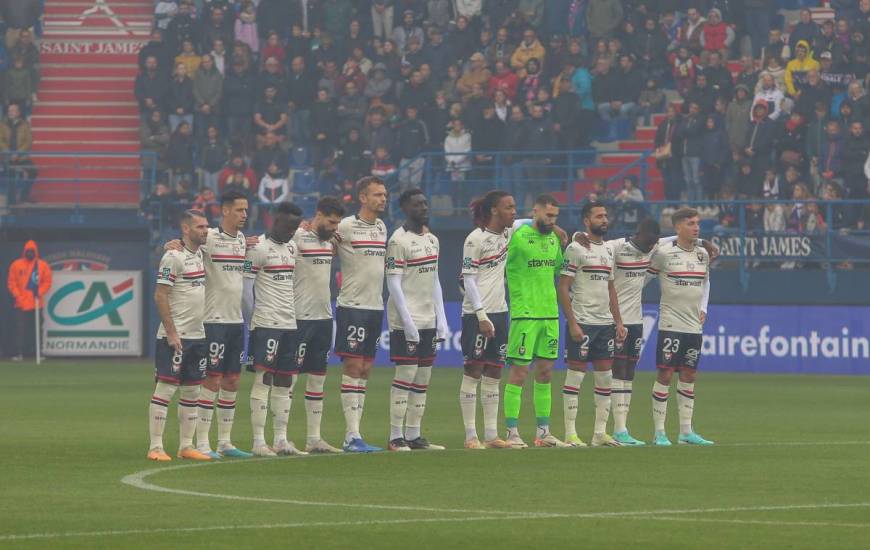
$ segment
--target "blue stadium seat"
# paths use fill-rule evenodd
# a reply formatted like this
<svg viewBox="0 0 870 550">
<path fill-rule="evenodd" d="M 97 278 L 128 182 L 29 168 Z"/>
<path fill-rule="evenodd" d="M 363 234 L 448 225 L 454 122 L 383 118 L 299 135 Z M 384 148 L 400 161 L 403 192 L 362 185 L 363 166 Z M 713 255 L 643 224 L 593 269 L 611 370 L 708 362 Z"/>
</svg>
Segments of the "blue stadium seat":
<svg viewBox="0 0 870 550">
<path fill-rule="evenodd" d="M 292 148 L 289 152 L 289 164 L 291 168 L 307 168 L 312 166 L 310 149 L 306 147 L 301 146 Z"/>
</svg>

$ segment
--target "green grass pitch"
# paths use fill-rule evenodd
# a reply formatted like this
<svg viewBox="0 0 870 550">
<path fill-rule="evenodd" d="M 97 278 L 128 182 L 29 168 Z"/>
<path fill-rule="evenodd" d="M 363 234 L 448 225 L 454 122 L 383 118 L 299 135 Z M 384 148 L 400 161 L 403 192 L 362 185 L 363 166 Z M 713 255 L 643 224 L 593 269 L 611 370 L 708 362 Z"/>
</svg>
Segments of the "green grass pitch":
<svg viewBox="0 0 870 550">
<path fill-rule="evenodd" d="M 147 404 L 153 386 L 151 367 L 147 362 L 53 362 L 42 365 L 1 363 L 0 410 L 0 548 L 246 548 L 265 547 L 342 548 L 503 548 L 559 545 L 564 547 L 727 548 L 870 548 L 870 378 L 775 376 L 701 373 L 697 387 L 696 424 L 699 432 L 719 443 L 713 448 L 567 449 L 465 451 L 457 394 L 462 370 L 442 367 L 433 374 L 423 432 L 433 441 L 449 446 L 447 451 L 229 461 L 193 466 L 176 460 L 163 467 L 147 460 Z M 388 391 L 392 368 L 376 368 L 369 386 L 363 430 L 370 443 L 385 444 L 388 433 Z M 635 436 L 650 440 L 650 373 L 642 373 L 636 382 L 630 425 Z M 332 444 L 339 444 L 343 434 L 337 369 L 329 370 L 323 434 Z M 245 375 L 233 436 L 240 448 L 250 448 L 248 389 L 252 376 Z M 592 385 L 586 381 L 581 398 L 580 436 L 591 437 Z M 304 404 L 298 397 L 291 412 L 290 438 L 304 444 Z M 531 441 L 534 420 L 530 392 L 524 398 L 521 431 Z M 166 434 L 167 450 L 178 444 L 174 404 Z M 555 385 L 553 429 L 562 434 L 561 399 Z M 676 430 L 676 401 L 672 392 L 668 428 L 673 438 Z M 126 475 L 140 486 L 122 484 Z"/>
</svg>

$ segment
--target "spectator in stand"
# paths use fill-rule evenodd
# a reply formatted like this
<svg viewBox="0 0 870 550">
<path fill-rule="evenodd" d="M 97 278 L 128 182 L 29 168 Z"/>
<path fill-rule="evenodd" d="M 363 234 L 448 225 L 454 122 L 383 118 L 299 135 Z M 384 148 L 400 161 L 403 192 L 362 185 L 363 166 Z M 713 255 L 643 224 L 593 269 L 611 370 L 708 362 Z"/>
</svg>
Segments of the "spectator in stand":
<svg viewBox="0 0 870 550">
<path fill-rule="evenodd" d="M 456 118 L 451 121 L 450 130 L 444 142 L 444 146 L 445 160 L 450 177 L 453 182 L 464 181 L 467 173 L 471 170 L 472 166 L 471 150 L 471 134 L 467 132 L 461 119 Z M 457 192 L 463 189 L 456 189 Z"/>
<path fill-rule="evenodd" d="M 9 267 L 7 282 L 7 287 L 14 301 L 16 338 L 12 339 L 16 345 L 12 357 L 12 361 L 21 361 L 26 357 L 33 357 L 36 353 L 34 325 L 36 321 L 35 315 L 40 314 L 45 306 L 45 296 L 52 286 L 52 271 L 48 263 L 40 258 L 36 241 L 28 240 L 24 245 L 21 257 L 13 261 Z"/>
<path fill-rule="evenodd" d="M 741 57 L 741 69 L 736 78 L 735 85 L 744 85 L 750 93 L 754 92 L 760 76 L 760 72 L 757 67 L 755 60 L 751 56 L 745 55 Z"/>
<path fill-rule="evenodd" d="M 9 50 L 9 55 L 13 60 L 16 56 L 20 56 L 24 62 L 24 67 L 30 71 L 33 85 L 36 90 L 40 81 L 41 70 L 39 49 L 34 42 L 34 35 L 32 31 L 28 29 L 22 29 L 19 35 L 19 39 L 16 45 Z"/>
<path fill-rule="evenodd" d="M 2 18 L 6 24 L 5 44 L 7 50 L 12 50 L 19 41 L 21 32 L 25 30 L 32 32 L 34 26 L 36 26 L 43 11 L 43 3 L 39 0 L 15 0 L 2 3 L 0 6 Z"/>
<path fill-rule="evenodd" d="M 233 154 L 229 164 L 221 173 L 218 179 L 219 193 L 222 194 L 231 189 L 238 191 L 246 195 L 251 203 L 256 195 L 257 191 L 257 182 L 255 174 L 252 169 L 248 167 L 242 155 L 238 154 Z"/>
<path fill-rule="evenodd" d="M 386 111 L 381 107 L 375 107 L 369 113 L 362 133 L 363 141 L 366 145 L 367 150 L 372 151 L 379 147 L 383 147 L 390 151 L 396 143 L 394 133 L 388 122 Z M 360 127 L 353 125 L 354 128 Z"/>
<path fill-rule="evenodd" d="M 809 121 L 806 137 L 805 153 L 812 166 L 818 167 L 818 165 L 821 155 L 822 144 L 825 138 L 826 127 L 829 120 L 829 105 L 821 102 L 817 102 L 815 108 L 813 116 Z"/>
<path fill-rule="evenodd" d="M 864 126 L 862 122 L 856 120 L 850 124 L 848 133 L 843 141 L 841 160 L 841 170 L 847 197 L 852 200 L 862 200 L 867 198 L 867 191 L 868 179 L 865 174 L 864 167 L 870 151 L 870 145 L 864 131 Z"/>
<path fill-rule="evenodd" d="M 718 234 L 722 234 L 732 232 L 739 223 L 739 218 L 738 207 L 733 203 L 738 197 L 733 186 L 727 183 L 716 196 L 718 199 L 718 222 L 713 231 Z"/>
<path fill-rule="evenodd" d="M 523 15 L 526 22 L 536 29 L 541 28 L 544 15 L 544 0 L 519 0 L 517 7 L 517 11 Z"/>
<path fill-rule="evenodd" d="M 683 105 L 684 113 L 690 103 L 697 103 L 699 106 L 703 115 L 709 114 L 714 111 L 715 102 L 718 96 L 717 92 L 710 85 L 705 73 L 700 72 L 696 75 L 694 87 L 688 93 Z"/>
<path fill-rule="evenodd" d="M 174 52 L 164 39 L 164 32 L 158 29 L 152 31 L 149 42 L 139 51 L 138 58 L 138 64 L 140 71 L 146 71 L 146 62 L 148 58 L 153 56 L 157 62 L 158 70 L 169 72 L 173 64 L 174 56 Z"/>
<path fill-rule="evenodd" d="M 767 112 L 771 113 L 770 120 L 777 120 L 780 116 L 782 103 L 784 96 L 782 92 L 776 87 L 774 77 L 766 71 L 761 73 L 759 81 L 761 88 L 757 91 L 753 101 L 753 105 L 763 102 L 767 107 Z"/>
<path fill-rule="evenodd" d="M 260 49 L 260 44 L 255 7 L 251 0 L 245 0 L 242 4 L 241 10 L 234 24 L 234 36 L 236 41 L 240 41 L 248 45 L 254 54 L 258 54 Z M 220 29 L 223 31 L 221 23 Z"/>
<path fill-rule="evenodd" d="M 208 127 L 218 125 L 223 91 L 223 77 L 216 67 L 211 54 L 205 54 L 202 58 L 200 66 L 193 78 L 192 90 L 194 101 L 194 128 L 197 136 L 204 136 Z"/>
<path fill-rule="evenodd" d="M 679 137 L 683 147 L 681 152 L 683 176 L 685 182 L 688 200 L 694 201 L 702 199 L 702 184 L 700 178 L 700 171 L 702 147 L 703 142 L 702 137 L 705 130 L 705 116 L 697 102 L 689 102 L 688 107 L 688 114 L 682 121 L 678 129 Z"/>
<path fill-rule="evenodd" d="M 651 125 L 652 114 L 660 113 L 664 111 L 666 100 L 665 92 L 659 89 L 657 81 L 652 76 L 646 80 L 646 84 L 638 98 L 638 103 L 637 116 L 642 117 L 642 125 L 647 126 Z"/>
<path fill-rule="evenodd" d="M 776 152 L 775 157 L 780 163 L 788 165 L 795 165 L 804 167 L 808 164 L 803 155 L 805 147 L 807 126 L 804 117 L 800 114 L 794 111 L 788 118 L 779 132 L 775 148 Z"/>
<path fill-rule="evenodd" d="M 204 213 L 210 225 L 217 224 L 221 216 L 221 209 L 215 192 L 212 188 L 204 186 L 200 188 L 199 192 L 193 201 L 192 208 Z"/>
<path fill-rule="evenodd" d="M 260 0 L 257 6 L 257 20 L 259 21 L 258 30 L 265 37 L 269 31 L 277 31 L 283 34 L 297 21 L 303 21 L 303 15 L 298 4 L 284 0 Z M 300 31 L 304 29 L 300 24 Z"/>
<path fill-rule="evenodd" d="M 751 123 L 747 130 L 747 144 L 744 153 L 752 165 L 752 172 L 760 181 L 762 173 L 771 165 L 771 158 L 777 129 L 775 124 L 768 116 L 768 104 L 764 101 L 756 101 L 753 106 Z"/>
<path fill-rule="evenodd" d="M 830 105 L 833 97 L 831 89 L 826 83 L 821 80 L 819 70 L 812 69 L 807 72 L 807 81 L 799 92 L 794 108 L 794 111 L 808 118 L 813 114 L 816 103 L 821 102 Z"/>
<path fill-rule="evenodd" d="M 692 55 L 700 55 L 702 51 L 701 38 L 707 20 L 701 16 L 700 11 L 694 7 L 690 7 L 687 11 L 687 17 L 681 28 L 679 38 L 679 45 L 688 48 Z"/>
<path fill-rule="evenodd" d="M 515 100 L 517 104 L 525 105 L 528 110 L 531 104 L 537 101 L 538 92 L 541 87 L 546 85 L 543 81 L 540 64 L 537 59 L 530 59 L 527 63 L 524 72 L 525 75 L 520 82 Z"/>
<path fill-rule="evenodd" d="M 528 28 L 523 32 L 523 39 L 515 49 L 511 57 L 510 64 L 512 69 L 517 73 L 518 77 L 523 78 L 526 76 L 526 70 L 528 62 L 533 59 L 537 61 L 539 65 L 546 62 L 546 52 L 543 46 L 538 39 L 534 29 Z"/>
<path fill-rule="evenodd" d="M 643 210 L 641 205 L 644 200 L 643 194 L 637 186 L 636 176 L 631 175 L 624 177 L 622 189 L 615 195 L 613 200 L 615 204 L 616 212 L 616 220 L 622 231 L 633 231 L 640 220 Z"/>
<path fill-rule="evenodd" d="M 854 81 L 849 84 L 847 95 L 842 102 L 850 105 L 854 117 L 863 120 L 870 117 L 870 98 L 865 93 L 862 85 L 859 81 Z M 823 97 L 820 101 L 824 101 Z M 829 100 L 826 104 L 830 104 Z"/>
<path fill-rule="evenodd" d="M 173 73 L 178 64 L 184 64 L 186 67 L 188 75 L 193 75 L 199 67 L 201 60 L 201 56 L 195 51 L 193 40 L 185 40 L 182 44 L 181 52 L 175 57 L 173 67 L 172 65 Z"/>
<path fill-rule="evenodd" d="M 225 77 L 227 68 L 227 54 L 224 40 L 216 39 L 213 44 L 210 54 L 214 62 L 215 66 L 221 75 Z"/>
<path fill-rule="evenodd" d="M 850 205 L 838 204 L 844 198 L 840 186 L 833 182 L 829 182 L 824 185 L 822 195 L 823 200 L 827 201 L 832 203 L 830 207 L 831 217 L 829 225 L 833 229 L 839 231 L 845 231 L 854 228 L 854 217 Z"/>
<path fill-rule="evenodd" d="M 343 135 L 351 127 L 362 127 L 364 123 L 367 110 L 367 105 L 366 98 L 358 92 L 359 90 L 355 82 L 349 81 L 344 86 L 344 95 L 339 99 L 337 107 L 337 112 L 339 124 L 338 132 Z"/>
<path fill-rule="evenodd" d="M 685 99 L 694 85 L 697 69 L 696 59 L 691 55 L 688 47 L 684 46 L 680 46 L 674 59 L 673 63 L 672 76 L 674 80 L 676 91 Z"/>
<path fill-rule="evenodd" d="M 266 87 L 270 86 L 274 86 L 276 91 L 276 102 L 285 103 L 287 99 L 286 95 L 288 86 L 288 82 L 280 62 L 277 58 L 268 58 L 263 63 L 264 69 L 257 75 L 256 82 L 256 93 L 258 98 L 262 98 Z"/>
<path fill-rule="evenodd" d="M 813 46 L 814 51 L 821 52 L 831 52 L 832 60 L 835 65 L 845 65 L 848 61 L 843 45 L 838 39 L 835 33 L 834 20 L 825 20 L 821 26 L 821 32 Z"/>
<path fill-rule="evenodd" d="M 333 148 L 337 143 L 339 134 L 338 129 L 339 121 L 336 103 L 330 96 L 328 89 L 324 88 L 320 88 L 317 93 L 317 98 L 311 109 L 310 122 L 310 126 L 313 140 L 312 144 L 315 149 L 315 156 L 319 158 L 324 154 L 327 148 Z"/>
<path fill-rule="evenodd" d="M 797 97 L 799 92 L 804 86 L 807 80 L 807 73 L 812 70 L 818 71 L 820 67 L 819 63 L 812 57 L 809 42 L 802 40 L 797 42 L 795 49 L 795 57 L 786 65 L 785 76 L 786 91 L 789 96 L 793 97 Z"/>
<path fill-rule="evenodd" d="M 425 123 L 419 119 L 419 113 L 413 105 L 406 108 L 404 121 L 398 126 L 396 148 L 400 160 L 399 167 L 399 185 L 405 188 L 418 187 L 422 181 L 425 158 L 419 156 L 429 145 L 429 133 Z"/>
<path fill-rule="evenodd" d="M 510 101 L 515 98 L 519 84 L 519 80 L 515 73 L 511 71 L 509 65 L 504 61 L 499 60 L 495 62 L 495 73 L 489 79 L 487 86 L 487 94 L 490 98 L 494 98 L 495 90 L 502 90 Z"/>
<path fill-rule="evenodd" d="M 280 67 L 284 67 L 287 57 L 287 53 L 281 41 L 281 38 L 278 32 L 274 31 L 270 31 L 266 40 L 262 47 L 260 54 L 260 65 L 261 70 L 265 69 L 265 63 L 269 58 L 273 58 L 277 60 Z"/>
<path fill-rule="evenodd" d="M 559 92 L 553 101 L 551 115 L 554 122 L 553 126 L 557 136 L 556 148 L 563 150 L 573 150 L 579 147 L 579 142 L 581 131 L 581 124 L 584 119 L 579 96 L 571 91 L 571 80 L 564 78 L 559 81 Z"/>
<path fill-rule="evenodd" d="M 711 115 L 706 118 L 701 147 L 701 163 L 700 174 L 705 199 L 713 199 L 718 193 L 725 175 L 726 165 L 731 156 L 731 150 L 729 146 L 727 135 L 719 117 Z"/>
<path fill-rule="evenodd" d="M 426 5 L 426 17 L 424 22 L 424 26 L 439 28 L 446 28 L 451 20 L 451 0 L 427 0 Z M 482 0 L 460 0 L 456 5 L 455 12 L 459 15 L 465 17 L 480 17 L 482 9 Z"/>
<path fill-rule="evenodd" d="M 390 157 L 389 150 L 385 147 L 379 147 L 374 150 L 371 171 L 371 175 L 387 180 L 392 178 L 397 172 L 396 166 Z"/>
<path fill-rule="evenodd" d="M 37 170 L 28 154 L 32 147 L 33 142 L 31 128 L 27 120 L 23 118 L 21 107 L 17 104 L 13 103 L 8 106 L 6 119 L 0 122 L 0 151 L 6 152 L 1 159 L 9 171 L 6 175 L 10 182 L 8 189 L 8 203 L 12 204 L 28 202 L 32 186 L 37 174 Z"/>
<path fill-rule="evenodd" d="M 803 182 L 799 182 L 794 187 L 792 193 L 792 198 L 794 202 L 791 207 L 790 213 L 786 219 L 786 230 L 796 232 L 802 232 L 804 227 L 803 223 L 806 217 L 806 201 L 812 198 L 807 187 Z"/>
<path fill-rule="evenodd" d="M 196 23 L 193 16 L 194 10 L 192 3 L 188 0 L 183 0 L 179 5 L 178 13 L 173 18 L 167 27 L 165 39 L 169 50 L 173 54 L 181 50 L 182 43 L 186 40 L 194 41 L 196 36 Z M 168 72 L 169 68 L 167 65 L 166 69 Z"/>
<path fill-rule="evenodd" d="M 416 25 L 415 18 L 415 12 L 412 10 L 405 10 L 402 19 L 402 24 L 394 29 L 391 36 L 393 40 L 398 48 L 399 52 L 404 53 L 407 51 L 409 42 L 411 38 L 415 38 L 419 40 L 420 45 L 424 45 L 424 34 L 423 29 Z"/>
<path fill-rule="evenodd" d="M 195 101 L 193 91 L 193 82 L 188 78 L 187 65 L 180 61 L 176 65 L 173 79 L 170 82 L 166 99 L 167 112 L 169 113 L 169 118 L 170 131 L 174 132 L 182 122 L 185 122 L 193 128 L 193 117 L 195 105 Z"/>
<path fill-rule="evenodd" d="M 259 203 L 264 207 L 265 211 L 263 218 L 267 227 L 271 225 L 271 218 L 268 214 L 269 207 L 291 200 L 290 187 L 287 178 L 287 174 L 282 172 L 276 163 L 271 163 L 259 183 L 258 194 Z"/>
<path fill-rule="evenodd" d="M 187 121 L 182 121 L 171 135 L 167 152 L 167 165 L 171 175 L 170 183 L 174 186 L 181 180 L 192 181 L 194 174 L 194 143 L 191 126 Z"/>
<path fill-rule="evenodd" d="M 509 34 L 507 28 L 501 27 L 496 32 L 496 39 L 486 48 L 485 55 L 489 66 L 494 66 L 499 60 L 509 66 L 516 47 L 509 42 Z"/>
<path fill-rule="evenodd" d="M 336 79 L 335 86 L 339 94 L 345 94 L 345 90 L 346 84 L 351 82 L 355 84 L 357 92 L 361 94 L 366 86 L 367 80 L 365 75 L 356 59 L 348 58 L 344 64 L 340 73 Z"/>
<path fill-rule="evenodd" d="M 261 178 L 267 172 L 268 168 L 271 164 L 276 164 L 280 169 L 283 174 L 289 171 L 289 161 L 287 153 L 281 146 L 281 142 L 278 136 L 273 133 L 268 133 L 263 136 L 262 145 L 255 153 L 252 160 L 251 167 L 258 178 Z"/>
<path fill-rule="evenodd" d="M 421 71 L 416 70 L 411 73 L 408 85 L 403 86 L 399 99 L 399 103 L 403 111 L 410 105 L 416 106 L 419 112 L 423 112 L 429 108 L 433 101 L 433 94 L 429 87 L 425 85 Z"/>
<path fill-rule="evenodd" d="M 526 204 L 531 204 L 535 197 L 547 191 L 550 176 L 549 172 L 550 156 L 544 152 L 553 151 L 556 147 L 556 134 L 553 124 L 545 114 L 542 104 L 534 103 L 529 109 L 529 117 L 525 127 L 527 133 L 524 150 L 540 153 L 536 155 L 528 155 L 524 162 L 527 181 L 526 186 Z"/>
<path fill-rule="evenodd" d="M 678 200 L 683 189 L 682 170 L 682 153 L 683 147 L 680 129 L 682 121 L 676 107 L 671 104 L 666 107 L 666 114 L 664 119 L 657 128 L 654 144 L 655 148 L 656 165 L 663 177 L 665 200 Z"/>
<path fill-rule="evenodd" d="M 753 173 L 752 163 L 745 161 L 740 161 L 737 165 L 736 173 L 730 182 L 738 195 L 746 197 L 756 195 L 759 189 L 758 178 Z M 765 171 L 765 175 L 766 173 L 773 168 L 770 168 Z"/>
<path fill-rule="evenodd" d="M 162 112 L 159 110 L 152 110 L 148 118 L 142 119 L 140 126 L 140 148 L 142 152 L 153 153 L 156 158 L 156 169 L 162 171 L 166 169 L 166 156 L 171 134 L 168 124 L 164 121 Z M 143 166 L 147 169 L 153 166 L 149 157 L 143 156 Z"/>
<path fill-rule="evenodd" d="M 647 77 L 655 78 L 659 82 L 666 73 L 668 59 L 667 54 L 668 38 L 653 17 L 645 17 L 644 26 L 631 48 L 638 60 L 638 66 Z"/>
<path fill-rule="evenodd" d="M 722 14 L 719 9 L 714 8 L 709 11 L 707 20 L 700 31 L 699 41 L 703 51 L 709 54 L 715 52 L 719 53 L 724 59 L 728 59 L 731 48 L 735 40 L 736 36 L 733 28 L 722 20 Z"/>
<path fill-rule="evenodd" d="M 3 95 L 4 103 L 7 106 L 12 103 L 19 105 L 26 115 L 29 114 L 32 104 L 36 97 L 36 87 L 33 81 L 31 71 L 25 66 L 24 59 L 17 55 L 13 57 L 12 66 L 8 68 L 1 82 L 0 91 Z"/>
<path fill-rule="evenodd" d="M 589 34 L 590 44 L 594 44 L 597 40 L 610 38 L 615 33 L 622 21 L 624 16 L 623 7 L 621 0 L 589 0 L 586 9 L 586 28 Z"/>
<path fill-rule="evenodd" d="M 456 60 L 461 60 L 468 59 L 477 49 L 477 39 L 476 34 L 469 25 L 468 19 L 460 16 L 456 18 L 455 26 L 448 36 L 447 41 L 451 44 L 453 56 Z"/>
<path fill-rule="evenodd" d="M 229 158 L 229 151 L 226 144 L 220 135 L 219 128 L 215 125 L 208 125 L 206 132 L 206 137 L 199 145 L 197 149 L 198 169 L 200 185 L 210 189 L 216 194 L 218 190 L 218 179 Z"/>
<path fill-rule="evenodd" d="M 257 134 L 257 145 L 259 149 L 263 144 L 263 137 L 267 134 L 274 134 L 281 141 L 286 140 L 288 119 L 284 105 L 277 100 L 277 88 L 270 84 L 265 89 L 261 99 L 257 104 L 254 110 L 253 120 Z"/>
<path fill-rule="evenodd" d="M 317 94 L 316 81 L 307 73 L 304 56 L 297 56 L 292 58 L 290 65 L 291 69 L 287 81 L 286 94 L 291 128 L 302 143 L 308 143 L 311 139 L 310 117 L 312 105 Z"/>
<path fill-rule="evenodd" d="M 728 142 L 731 151 L 741 153 L 745 149 L 747 132 L 751 116 L 752 100 L 748 87 L 744 84 L 738 84 L 735 89 L 734 98 L 728 105 L 725 118 L 725 128 L 728 135 Z"/>
<path fill-rule="evenodd" d="M 253 118 L 255 95 L 255 87 L 252 75 L 245 70 L 244 62 L 238 59 L 233 61 L 232 67 L 224 81 L 222 112 L 225 119 L 228 135 L 232 138 L 237 138 L 247 142 L 251 134 L 251 126 Z"/>
<path fill-rule="evenodd" d="M 158 71 L 158 60 L 156 56 L 150 55 L 145 60 L 145 70 L 139 73 L 135 81 L 134 88 L 135 96 L 139 104 L 140 115 L 144 118 L 149 117 L 152 110 L 162 110 L 169 90 L 169 80 L 165 73 Z"/>
<path fill-rule="evenodd" d="M 469 61 L 469 66 L 457 83 L 457 89 L 463 101 L 467 101 L 471 95 L 473 84 L 479 84 L 483 86 L 487 86 L 492 75 L 490 71 L 486 67 L 486 61 L 484 55 L 478 52 L 472 55 Z"/>
<path fill-rule="evenodd" d="M 203 17 L 198 32 L 200 51 L 206 51 L 211 48 L 216 40 L 221 40 L 225 46 L 234 43 L 234 30 L 232 18 L 223 9 L 217 8 L 213 8 L 207 12 L 209 17 Z M 249 18 L 248 14 L 243 17 Z M 249 47 L 251 46 L 245 42 Z"/>
<path fill-rule="evenodd" d="M 708 85 L 713 89 L 717 97 L 727 98 L 729 101 L 733 94 L 733 78 L 729 69 L 723 63 L 723 55 L 718 51 L 714 51 L 709 53 L 707 65 L 703 69 L 702 73 L 706 76 Z"/>
<path fill-rule="evenodd" d="M 797 45 L 801 40 L 809 44 L 817 44 L 822 36 L 818 25 L 812 21 L 812 14 L 809 9 L 805 8 L 800 10 L 799 15 L 799 20 L 792 28 L 789 33 L 789 46 L 792 51 L 796 50 Z"/>
</svg>

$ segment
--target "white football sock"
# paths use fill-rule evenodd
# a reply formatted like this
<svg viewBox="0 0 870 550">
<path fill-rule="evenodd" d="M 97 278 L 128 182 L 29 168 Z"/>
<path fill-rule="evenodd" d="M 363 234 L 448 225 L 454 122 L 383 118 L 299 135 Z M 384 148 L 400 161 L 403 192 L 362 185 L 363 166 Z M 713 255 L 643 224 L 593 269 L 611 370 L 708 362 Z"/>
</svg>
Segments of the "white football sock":
<svg viewBox="0 0 870 550">
<path fill-rule="evenodd" d="M 669 386 L 665 386 L 657 381 L 653 384 L 652 405 L 654 426 L 655 432 L 664 432 L 667 413 L 667 403 L 669 392 Z"/>
<path fill-rule="evenodd" d="M 498 416 L 499 402 L 500 380 L 482 375 L 480 389 L 480 398 L 483 411 L 484 429 L 484 437 L 485 441 L 490 441 L 498 438 Z"/>
<path fill-rule="evenodd" d="M 287 440 L 287 429 L 291 406 L 290 387 L 285 387 L 274 386 L 271 388 L 270 403 L 270 409 L 272 414 L 273 426 L 273 445 L 277 445 Z"/>
<path fill-rule="evenodd" d="M 197 449 L 203 452 L 211 452 L 209 436 L 217 393 L 203 386 L 200 391 L 198 403 L 199 414 L 196 427 Z"/>
<path fill-rule="evenodd" d="M 477 439 L 476 425 L 477 387 L 480 380 L 467 375 L 463 375 L 459 395 L 459 399 L 461 412 L 465 429 L 465 440 Z"/>
<path fill-rule="evenodd" d="M 563 397 L 563 411 L 565 427 L 565 439 L 577 435 L 576 428 L 576 419 L 579 413 L 579 394 L 582 383 L 585 376 L 585 372 L 568 369 L 565 376 L 565 382 L 562 389 Z"/>
<path fill-rule="evenodd" d="M 680 428 L 682 436 L 690 434 L 693 430 L 692 426 L 695 394 L 694 393 L 694 383 L 689 383 L 678 381 L 677 386 Z"/>
<path fill-rule="evenodd" d="M 359 378 L 359 387 L 361 388 L 361 392 L 358 393 L 357 400 L 357 419 L 358 426 L 361 426 L 361 423 L 364 412 L 368 378 Z"/>
<path fill-rule="evenodd" d="M 612 385 L 612 370 L 605 371 L 594 371 L 594 377 L 595 383 L 594 398 L 596 413 L 595 411 L 594 434 L 602 434 L 606 432 L 606 428 L 609 417 L 611 405 Z"/>
<path fill-rule="evenodd" d="M 421 426 L 426 406 L 428 385 L 430 380 L 432 368 L 431 366 L 427 366 L 418 368 L 414 380 L 413 389 L 410 394 L 408 400 L 408 407 L 405 424 L 405 439 L 411 441 L 421 437 Z"/>
<path fill-rule="evenodd" d="M 218 394 L 217 409 L 218 426 L 217 434 L 218 447 L 231 445 L 231 435 L 235 412 L 237 392 L 232 391 L 228 391 L 222 388 Z"/>
<path fill-rule="evenodd" d="M 307 442 L 312 444 L 318 442 L 321 438 L 321 424 L 323 409 L 325 374 L 307 374 L 306 385 L 306 390 L 304 395 L 306 412 L 307 432 Z"/>
<path fill-rule="evenodd" d="M 612 381 L 613 387 L 612 402 L 614 425 L 614 432 L 617 433 L 627 431 L 626 423 L 628 412 L 628 404 L 630 400 L 631 386 L 632 382 L 616 379 Z"/>
<path fill-rule="evenodd" d="M 269 405 L 269 399 L 270 387 L 264 383 L 265 371 L 259 370 L 255 373 L 255 378 L 251 389 L 250 398 L 251 419 L 253 440 L 253 447 L 265 446 L 265 429 L 266 421 Z"/>
<path fill-rule="evenodd" d="M 177 386 L 163 382 L 157 382 L 156 386 L 149 405 L 149 415 L 150 449 L 157 447 L 163 449 L 163 435 L 165 427 L 168 407 L 177 388 Z"/>
<path fill-rule="evenodd" d="M 409 400 L 409 394 L 413 386 L 415 377 L 418 369 L 418 365 L 397 365 L 395 368 L 395 375 L 390 390 L 390 440 L 403 437 L 403 428 Z"/>
<path fill-rule="evenodd" d="M 198 400 L 200 393 L 200 385 L 181 386 L 180 391 L 178 412 L 179 426 L 179 450 L 193 446 L 193 438 L 196 428 L 198 416 Z"/>
<path fill-rule="evenodd" d="M 358 414 L 358 399 L 359 395 L 364 389 L 361 384 L 360 379 L 351 377 L 347 375 L 342 375 L 341 392 L 341 397 L 342 407 L 346 422 L 346 443 L 352 439 L 360 437 L 359 429 L 360 425 L 360 418 Z"/>
</svg>

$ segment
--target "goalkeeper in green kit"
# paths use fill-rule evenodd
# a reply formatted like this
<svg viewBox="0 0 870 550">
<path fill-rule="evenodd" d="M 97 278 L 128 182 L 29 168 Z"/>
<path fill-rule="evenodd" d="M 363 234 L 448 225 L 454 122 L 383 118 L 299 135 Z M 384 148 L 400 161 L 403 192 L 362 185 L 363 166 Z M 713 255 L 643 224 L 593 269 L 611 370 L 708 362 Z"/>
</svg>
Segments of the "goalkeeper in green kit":
<svg viewBox="0 0 870 550">
<path fill-rule="evenodd" d="M 549 428 L 549 419 L 551 411 L 551 379 L 553 367 L 558 356 L 559 344 L 559 316 L 555 281 L 558 277 L 563 260 L 562 244 L 558 235 L 554 233 L 559 212 L 558 202 L 552 196 L 544 194 L 535 199 L 532 224 L 522 226 L 514 232 L 508 245 L 506 275 L 510 299 L 510 325 L 506 355 L 510 370 L 504 397 L 504 410 L 508 431 L 506 439 L 512 448 L 527 448 L 517 431 L 522 397 L 522 387 L 528 375 L 530 367 L 534 362 L 534 406 L 537 419 L 537 429 L 534 444 L 538 447 L 561 447 L 568 446 L 551 434 Z"/>
</svg>

